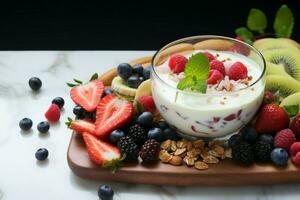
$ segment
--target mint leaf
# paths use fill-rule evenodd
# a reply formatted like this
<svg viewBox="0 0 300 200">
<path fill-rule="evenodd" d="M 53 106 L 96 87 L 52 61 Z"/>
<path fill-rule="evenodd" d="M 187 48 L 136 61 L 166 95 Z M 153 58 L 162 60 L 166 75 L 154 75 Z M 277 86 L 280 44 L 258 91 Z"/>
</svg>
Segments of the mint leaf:
<svg viewBox="0 0 300 200">
<path fill-rule="evenodd" d="M 192 88 L 192 90 L 194 90 L 202 93 L 206 93 L 207 87 L 207 81 L 205 80 L 197 80 Z"/>
<path fill-rule="evenodd" d="M 194 84 L 193 76 L 187 76 L 179 82 L 177 86 L 178 89 L 183 90 L 187 88 L 191 88 Z"/>
<path fill-rule="evenodd" d="M 266 16 L 261 10 L 254 8 L 252 8 L 249 13 L 247 21 L 247 25 L 250 30 L 259 32 L 260 33 L 264 33 L 264 31 L 267 26 L 267 20 Z"/>
<path fill-rule="evenodd" d="M 299 111 L 299 105 L 286 105 L 288 106 L 284 106 L 284 110 L 285 109 L 287 113 L 290 118 L 293 117 L 297 115 Z"/>
<path fill-rule="evenodd" d="M 252 32 L 251 32 L 245 27 L 240 27 L 235 30 L 236 35 L 240 36 L 246 43 L 251 44 L 253 43 L 253 36 Z"/>
<path fill-rule="evenodd" d="M 274 22 L 273 27 L 275 31 L 276 37 L 284 37 L 288 38 L 291 36 L 293 29 L 294 23 L 294 19 L 292 11 L 286 5 L 282 5 L 277 12 L 276 15 Z"/>
<path fill-rule="evenodd" d="M 206 56 L 202 53 L 198 53 L 193 55 L 189 58 L 184 71 L 186 76 L 194 76 L 198 79 L 196 80 L 206 80 L 208 76 L 209 72 L 209 62 Z"/>
</svg>

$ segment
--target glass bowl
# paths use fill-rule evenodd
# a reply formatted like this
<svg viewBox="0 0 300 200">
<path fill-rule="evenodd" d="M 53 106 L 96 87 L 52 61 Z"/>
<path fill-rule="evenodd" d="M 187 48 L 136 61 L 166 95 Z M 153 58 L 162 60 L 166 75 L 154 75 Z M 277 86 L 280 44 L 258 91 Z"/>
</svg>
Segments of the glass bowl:
<svg viewBox="0 0 300 200">
<path fill-rule="evenodd" d="M 152 60 L 151 82 L 152 94 L 156 105 L 160 113 L 167 123 L 178 131 L 183 137 L 202 138 L 214 138 L 227 136 L 237 131 L 249 123 L 256 113 L 260 106 L 263 98 L 265 83 L 265 61 L 260 52 L 250 45 L 238 40 L 221 36 L 214 36 L 209 35 L 205 36 L 194 36 L 177 40 L 168 44 L 157 51 Z M 170 57 L 175 54 L 181 54 L 187 57 L 198 51 L 202 52 L 208 51 L 216 56 L 223 55 L 230 55 L 227 59 L 222 62 L 231 62 L 235 59 L 244 63 L 247 63 L 247 67 L 250 75 L 252 70 L 256 73 L 252 80 L 246 86 L 233 91 L 211 91 L 205 94 L 196 92 L 177 89 L 175 85 L 163 78 L 159 70 L 159 67 L 167 64 Z"/>
</svg>

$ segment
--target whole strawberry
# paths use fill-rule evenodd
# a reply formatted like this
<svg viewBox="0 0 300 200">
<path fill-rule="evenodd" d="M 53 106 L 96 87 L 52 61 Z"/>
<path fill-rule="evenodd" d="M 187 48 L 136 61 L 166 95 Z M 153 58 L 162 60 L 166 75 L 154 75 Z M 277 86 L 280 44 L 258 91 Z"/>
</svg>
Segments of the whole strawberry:
<svg viewBox="0 0 300 200">
<path fill-rule="evenodd" d="M 290 125 L 290 128 L 294 133 L 298 140 L 300 140 L 300 114 L 298 114 L 298 115 L 294 117 Z"/>
<path fill-rule="evenodd" d="M 267 104 L 262 107 L 256 122 L 255 127 L 258 133 L 265 133 L 270 134 L 275 133 L 279 131 L 288 127 L 289 123 L 289 118 L 285 110 L 278 105 L 274 103 L 270 103 L 272 104 Z"/>
</svg>

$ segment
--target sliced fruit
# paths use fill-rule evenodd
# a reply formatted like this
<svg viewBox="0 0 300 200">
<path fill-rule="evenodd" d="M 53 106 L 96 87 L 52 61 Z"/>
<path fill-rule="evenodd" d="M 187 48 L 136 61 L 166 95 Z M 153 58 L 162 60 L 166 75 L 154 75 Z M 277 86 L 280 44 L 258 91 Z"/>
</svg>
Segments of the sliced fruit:
<svg viewBox="0 0 300 200">
<path fill-rule="evenodd" d="M 96 129 L 96 135 L 101 138 L 106 137 L 111 131 L 115 130 L 124 125 L 131 120 L 131 119 L 133 115 L 133 105 L 131 102 L 119 99 L 119 98 L 114 95 L 109 95 L 102 98 L 97 108 L 96 115 L 96 123 L 95 121 Z"/>
<path fill-rule="evenodd" d="M 118 148 L 110 144 L 105 142 L 98 139 L 94 136 L 90 134 L 86 133 L 83 133 L 83 138 L 87 148 L 88 153 L 92 161 L 93 161 L 98 164 L 100 164 L 107 165 L 107 161 L 108 162 L 116 164 L 123 160 L 121 160 L 121 154 Z"/>
<path fill-rule="evenodd" d="M 281 107 L 291 105 L 300 105 L 300 92 L 298 92 L 293 94 L 292 94 L 288 96 L 282 100 L 280 105 Z"/>
<path fill-rule="evenodd" d="M 136 94 L 137 89 L 128 87 L 126 84 L 126 80 L 125 82 L 121 77 L 117 76 L 112 81 L 111 87 L 116 94 L 122 98 L 124 98 L 128 100 L 133 100 Z"/>
<path fill-rule="evenodd" d="M 294 79 L 293 79 L 289 77 L 278 75 L 268 75 L 266 79 L 266 86 L 265 90 L 267 90 L 273 93 L 273 94 L 278 91 L 281 97 L 286 97 L 294 93 L 299 92 L 300 92 L 300 83 Z"/>
<path fill-rule="evenodd" d="M 83 120 L 79 119 L 73 120 L 70 118 L 68 118 L 68 122 L 67 120 L 66 124 L 68 127 L 69 128 L 77 132 L 78 133 L 82 133 L 86 132 L 95 135 L 95 124 L 90 121 L 86 120 Z"/>
<path fill-rule="evenodd" d="M 279 49 L 285 48 L 298 49 L 298 45 L 295 44 L 298 44 L 294 41 L 289 39 L 285 39 L 279 38 L 281 39 L 269 38 L 263 38 L 265 39 L 260 39 L 255 41 L 253 44 L 254 47 L 261 51 L 276 49 L 276 50 Z"/>
<path fill-rule="evenodd" d="M 267 69 L 269 73 L 280 73 L 285 74 L 284 71 L 292 77 L 297 80 L 300 81 L 300 50 L 288 48 L 282 48 L 284 49 L 268 50 L 262 52 L 262 53 L 265 59 L 268 63 L 272 63 L 274 65 L 268 65 L 267 68 L 269 69 Z M 282 69 L 276 69 L 276 67 Z M 274 72 L 271 71 L 275 70 L 274 71 Z"/>
<path fill-rule="evenodd" d="M 137 88 L 137 89 L 135 97 L 135 99 L 136 101 L 139 97 L 144 96 L 150 96 L 152 95 L 151 86 L 151 80 L 149 79 L 145 81 Z"/>
<path fill-rule="evenodd" d="M 286 76 L 290 77 L 291 76 L 287 73 L 282 65 L 279 65 L 266 61 L 266 74 L 270 75 L 272 74 Z"/>
<path fill-rule="evenodd" d="M 70 90 L 70 95 L 73 101 L 77 104 L 84 108 L 86 111 L 90 112 L 94 111 L 99 103 L 100 100 L 104 89 L 104 85 L 102 81 L 100 80 L 95 80 L 91 81 L 86 84 L 76 86 L 72 87 L 71 92 Z"/>
</svg>

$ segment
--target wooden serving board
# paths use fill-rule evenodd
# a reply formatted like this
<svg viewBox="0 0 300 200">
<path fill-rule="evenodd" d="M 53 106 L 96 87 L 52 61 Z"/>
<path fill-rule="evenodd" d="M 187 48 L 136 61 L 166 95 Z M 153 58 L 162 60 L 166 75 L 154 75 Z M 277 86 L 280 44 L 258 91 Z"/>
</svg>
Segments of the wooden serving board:
<svg viewBox="0 0 300 200">
<path fill-rule="evenodd" d="M 278 168 L 270 164 L 255 164 L 251 166 L 240 166 L 228 159 L 216 164 L 209 164 L 209 169 L 202 171 L 197 170 L 192 167 L 180 166 L 173 166 L 168 164 L 164 164 L 160 162 L 150 165 L 144 165 L 138 162 L 126 163 L 114 174 L 110 173 L 110 171 L 92 162 L 89 157 L 83 140 L 80 134 L 73 133 L 70 142 L 67 154 L 67 158 L 69 166 L 74 173 L 80 177 L 88 179 L 143 184 L 172 185 L 199 185 L 204 186 L 255 185 L 300 182 L 300 167 L 295 166 L 289 161 L 288 167 L 284 168 Z M 113 78 L 117 75 L 116 70 L 112 69 L 99 78 L 109 87 Z M 130 64 L 142 64 L 144 67 L 150 65 L 151 57 L 144 57 L 130 62 Z M 186 52 L 191 46 L 181 44 L 176 48 L 172 47 L 172 49 L 166 52 L 169 53 L 174 51 L 179 52 Z"/>
</svg>

